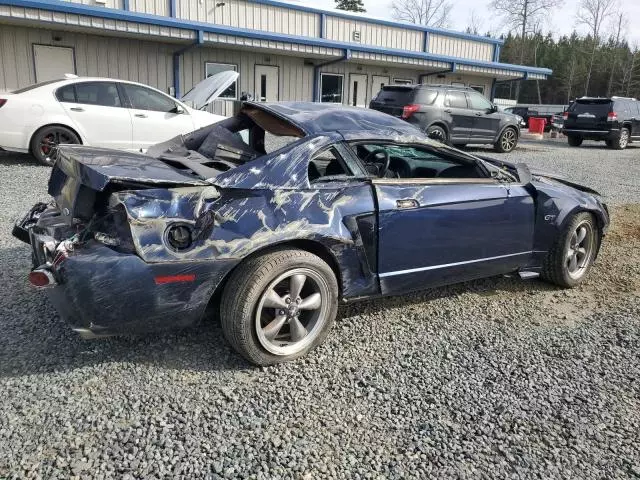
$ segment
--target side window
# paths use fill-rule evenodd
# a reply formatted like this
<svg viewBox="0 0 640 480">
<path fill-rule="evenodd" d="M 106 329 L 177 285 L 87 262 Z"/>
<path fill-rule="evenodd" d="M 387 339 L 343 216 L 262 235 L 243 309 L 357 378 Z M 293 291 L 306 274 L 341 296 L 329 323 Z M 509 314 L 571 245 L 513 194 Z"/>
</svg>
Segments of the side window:
<svg viewBox="0 0 640 480">
<path fill-rule="evenodd" d="M 416 89 L 415 102 L 424 105 L 432 105 L 438 96 L 438 91 L 434 89 L 422 88 L 418 88 L 420 89 Z"/>
<path fill-rule="evenodd" d="M 122 107 L 122 103 L 115 83 L 109 82 L 84 82 L 74 84 L 75 98 L 76 103 L 92 105 L 97 105 L 111 107 Z"/>
<path fill-rule="evenodd" d="M 419 146 L 391 144 L 357 144 L 354 149 L 357 155 L 363 162 L 366 170 L 373 177 L 379 177 L 405 179 L 454 179 L 487 178 L 485 172 L 479 168 L 475 161 L 471 159 L 458 158 L 436 148 Z M 385 172 L 381 172 L 381 167 L 385 167 L 387 154 L 389 158 L 389 167 Z"/>
<path fill-rule="evenodd" d="M 346 166 L 345 162 L 335 148 L 331 147 L 320 152 L 313 157 L 309 163 L 309 168 L 308 173 L 310 183 L 314 183 L 323 178 L 339 176 L 350 176 L 352 175 Z"/>
<path fill-rule="evenodd" d="M 466 96 L 463 91 L 459 91 L 449 90 L 446 95 L 445 102 L 445 106 L 456 108 L 461 108 L 465 109 L 468 108 L 467 103 Z"/>
<path fill-rule="evenodd" d="M 476 110 L 481 110 L 486 111 L 492 107 L 491 103 L 483 96 L 477 93 L 473 92 L 468 92 L 468 96 L 470 108 Z"/>
<path fill-rule="evenodd" d="M 153 111 L 164 112 L 171 112 L 175 110 L 177 104 L 171 98 L 148 88 L 131 84 L 122 83 L 121 85 L 124 89 L 133 109 Z"/>
<path fill-rule="evenodd" d="M 73 84 L 59 88 L 56 92 L 56 97 L 60 102 L 75 103 L 76 101 L 75 93 L 75 89 Z"/>
</svg>

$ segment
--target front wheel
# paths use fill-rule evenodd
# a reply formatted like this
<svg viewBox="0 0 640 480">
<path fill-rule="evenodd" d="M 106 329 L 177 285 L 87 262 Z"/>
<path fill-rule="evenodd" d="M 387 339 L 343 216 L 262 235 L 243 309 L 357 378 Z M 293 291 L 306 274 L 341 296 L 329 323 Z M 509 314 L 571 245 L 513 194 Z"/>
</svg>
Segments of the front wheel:
<svg viewBox="0 0 640 480">
<path fill-rule="evenodd" d="M 45 165 L 52 166 L 54 162 L 54 155 L 59 144 L 81 144 L 80 138 L 71 130 L 62 126 L 48 126 L 42 128 L 35 133 L 32 138 L 30 144 L 30 149 L 32 154 L 41 164 Z"/>
<path fill-rule="evenodd" d="M 514 128 L 508 127 L 503 131 L 498 140 L 494 146 L 496 151 L 503 153 L 508 153 L 512 151 L 516 146 L 518 141 L 518 134 Z"/>
<path fill-rule="evenodd" d="M 428 128 L 426 133 L 428 137 L 435 140 L 447 144 L 448 138 L 446 131 L 441 127 L 437 125 L 433 125 Z"/>
<path fill-rule="evenodd" d="M 585 279 L 593 264 L 598 250 L 599 237 L 598 230 L 594 217 L 589 212 L 582 212 L 575 215 L 570 219 L 553 247 L 548 253 L 543 266 L 542 276 L 545 280 L 565 288 L 573 287 L 579 284 Z"/>
<path fill-rule="evenodd" d="M 330 267 L 320 258 L 308 252 L 300 250 L 279 250 L 245 261 L 230 277 L 223 292 L 221 306 L 221 320 L 224 335 L 234 349 L 251 362 L 258 365 L 268 365 L 292 360 L 305 354 L 324 341 L 334 321 L 337 312 L 338 288 L 336 277 Z"/>
</svg>

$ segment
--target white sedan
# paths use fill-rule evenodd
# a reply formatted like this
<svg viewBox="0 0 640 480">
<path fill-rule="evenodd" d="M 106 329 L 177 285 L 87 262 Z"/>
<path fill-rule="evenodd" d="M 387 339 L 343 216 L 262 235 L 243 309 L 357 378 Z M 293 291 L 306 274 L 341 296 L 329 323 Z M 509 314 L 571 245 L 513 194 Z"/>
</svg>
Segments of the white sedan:
<svg viewBox="0 0 640 480">
<path fill-rule="evenodd" d="M 169 96 L 158 90 L 138 83 L 114 79 L 78 77 L 68 74 L 65 79 L 41 83 L 9 93 L 0 93 L 0 150 L 31 153 L 42 163 L 49 164 L 52 147 L 58 144 L 71 143 L 133 151 L 147 148 L 152 145 L 217 122 L 225 118 L 201 110 L 229 87 L 238 78 L 238 72 L 227 71 L 217 74 L 202 81 L 179 100 Z"/>
</svg>

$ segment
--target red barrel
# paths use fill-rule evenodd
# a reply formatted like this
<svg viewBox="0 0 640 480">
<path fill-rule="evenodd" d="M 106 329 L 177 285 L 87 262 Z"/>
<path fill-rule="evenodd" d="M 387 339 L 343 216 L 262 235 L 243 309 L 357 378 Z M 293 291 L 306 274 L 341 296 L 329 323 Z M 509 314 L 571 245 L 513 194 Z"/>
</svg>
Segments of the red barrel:
<svg viewBox="0 0 640 480">
<path fill-rule="evenodd" d="M 529 133 L 543 134 L 546 121 L 546 119 L 542 118 L 530 117 L 529 120 Z"/>
</svg>

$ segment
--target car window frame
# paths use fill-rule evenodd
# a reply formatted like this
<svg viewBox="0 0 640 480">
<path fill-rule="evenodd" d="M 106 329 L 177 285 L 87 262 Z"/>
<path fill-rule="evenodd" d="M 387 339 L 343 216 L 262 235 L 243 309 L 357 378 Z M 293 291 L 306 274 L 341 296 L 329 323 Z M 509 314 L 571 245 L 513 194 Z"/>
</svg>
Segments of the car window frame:
<svg viewBox="0 0 640 480">
<path fill-rule="evenodd" d="M 491 110 L 492 106 L 491 102 L 483 95 L 478 92 L 474 91 L 467 91 L 466 93 L 465 91 L 467 98 L 468 108 L 472 110 L 483 111 L 487 111 Z M 476 96 L 484 100 L 489 106 L 485 108 L 476 108 L 472 106 L 472 99 L 475 95 Z"/>
<path fill-rule="evenodd" d="M 444 106 L 448 108 L 453 108 L 469 110 L 470 108 L 468 99 L 465 91 L 462 90 L 448 89 L 445 92 L 444 102 Z M 466 105 L 465 107 L 458 106 L 454 106 L 449 104 L 449 93 L 457 93 L 461 94 L 462 98 L 464 98 Z"/>
<path fill-rule="evenodd" d="M 400 147 L 433 149 L 435 153 L 437 149 L 429 145 L 418 143 L 401 143 L 390 140 L 364 139 L 347 142 L 347 146 L 352 156 L 358 163 L 363 174 L 368 177 L 372 183 L 397 184 L 471 184 L 475 183 L 486 184 L 501 184 L 492 174 L 480 159 L 455 154 L 455 152 L 447 152 L 444 154 L 463 162 L 471 162 L 485 174 L 485 177 L 475 178 L 387 178 L 371 177 L 369 172 L 365 168 L 363 160 L 359 158 L 355 150 L 355 146 L 360 145 L 369 145 L 373 144 L 382 145 L 392 145 Z"/>
</svg>

